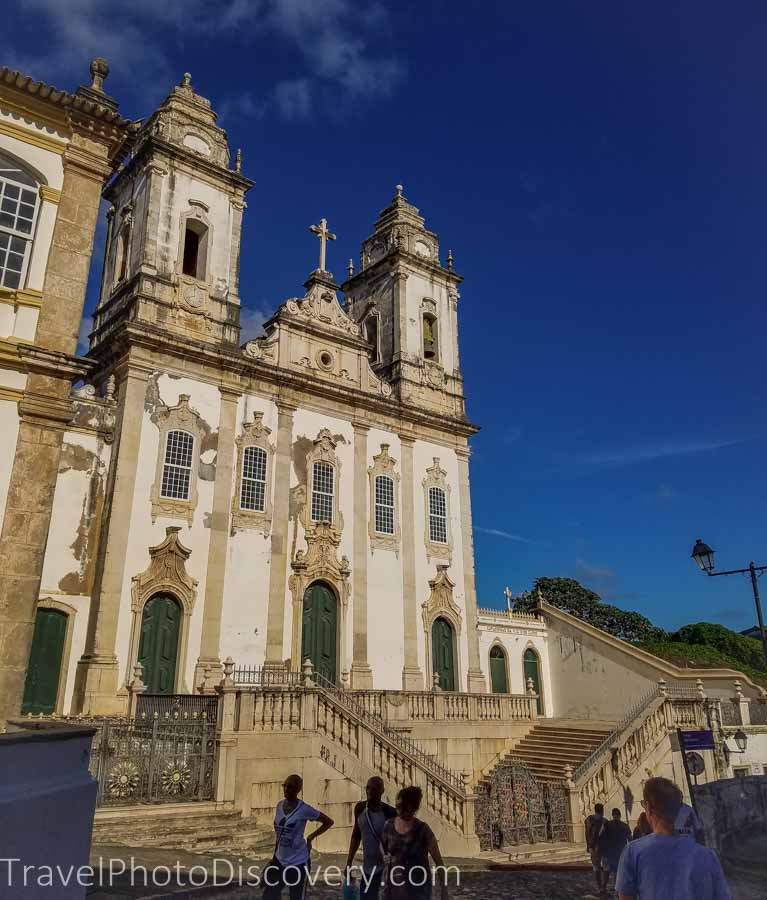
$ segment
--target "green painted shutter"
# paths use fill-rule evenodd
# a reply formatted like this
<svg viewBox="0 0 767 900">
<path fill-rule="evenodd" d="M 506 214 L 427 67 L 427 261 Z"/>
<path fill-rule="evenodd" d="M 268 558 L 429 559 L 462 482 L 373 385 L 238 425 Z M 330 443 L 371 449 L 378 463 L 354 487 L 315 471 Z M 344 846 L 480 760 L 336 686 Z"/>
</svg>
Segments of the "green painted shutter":
<svg viewBox="0 0 767 900">
<path fill-rule="evenodd" d="M 490 651 L 490 661 L 491 691 L 494 693 L 508 693 L 508 683 L 505 654 L 500 648 L 496 647 Z"/>
<path fill-rule="evenodd" d="M 439 675 L 439 685 L 442 690 L 449 691 L 456 691 L 456 684 L 454 664 L 454 649 L 453 630 L 450 624 L 443 618 L 437 618 L 432 627 L 432 658 L 433 672 Z"/>
<path fill-rule="evenodd" d="M 304 595 L 302 633 L 302 660 L 311 659 L 315 671 L 334 684 L 336 680 L 337 656 L 337 604 L 334 593 L 326 584 L 316 583 L 309 586 Z"/>
<path fill-rule="evenodd" d="M 527 649 L 524 655 L 524 667 L 525 693 L 527 690 L 527 684 L 528 678 L 532 679 L 534 690 L 538 696 L 537 701 L 537 711 L 539 715 L 543 714 L 538 658 L 536 653 L 532 649 Z"/>
<path fill-rule="evenodd" d="M 148 694 L 170 694 L 174 693 L 178 650 L 181 609 L 175 599 L 168 595 L 157 595 L 149 600 L 145 606 L 142 621 L 138 661 L 143 665 L 143 678 Z"/>
</svg>

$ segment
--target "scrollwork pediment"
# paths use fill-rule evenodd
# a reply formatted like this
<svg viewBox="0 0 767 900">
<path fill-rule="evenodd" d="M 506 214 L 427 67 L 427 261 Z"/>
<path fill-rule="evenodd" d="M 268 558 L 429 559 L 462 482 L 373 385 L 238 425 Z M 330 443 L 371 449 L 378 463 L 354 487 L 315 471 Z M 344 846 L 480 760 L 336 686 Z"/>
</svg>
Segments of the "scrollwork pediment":
<svg viewBox="0 0 767 900">
<path fill-rule="evenodd" d="M 170 592 L 182 603 L 185 613 L 190 614 L 194 606 L 198 581 L 186 572 L 186 563 L 192 552 L 182 545 L 178 536 L 181 529 L 176 526 L 168 526 L 166 530 L 166 537 L 160 544 L 149 548 L 150 562 L 146 570 L 132 578 L 132 607 L 134 611 L 139 611 L 150 597 L 159 592 L 166 591 Z"/>
<path fill-rule="evenodd" d="M 429 581 L 430 590 L 430 596 L 422 605 L 422 613 L 424 628 L 428 629 L 437 617 L 441 616 L 447 618 L 455 628 L 456 633 L 460 634 L 462 623 L 462 617 L 460 608 L 453 599 L 454 584 L 447 573 L 448 565 L 438 564 L 436 577 Z"/>
</svg>

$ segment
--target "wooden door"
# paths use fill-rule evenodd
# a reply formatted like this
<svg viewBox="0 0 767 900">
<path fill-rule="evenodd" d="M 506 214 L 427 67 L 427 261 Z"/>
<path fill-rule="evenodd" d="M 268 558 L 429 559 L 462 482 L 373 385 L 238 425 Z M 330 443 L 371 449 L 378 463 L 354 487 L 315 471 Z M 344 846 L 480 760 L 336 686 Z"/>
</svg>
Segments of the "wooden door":
<svg viewBox="0 0 767 900">
<path fill-rule="evenodd" d="M 439 687 L 445 691 L 456 691 L 456 684 L 454 654 L 454 635 L 452 626 L 443 618 L 437 618 L 432 627 L 432 661 L 433 673 L 439 674 Z"/>
<path fill-rule="evenodd" d="M 39 608 L 37 612 L 21 710 L 22 714 L 49 714 L 55 712 L 59 686 L 62 660 L 68 620 L 67 614 L 55 609 Z"/>
<path fill-rule="evenodd" d="M 490 652 L 490 665 L 491 691 L 494 693 L 508 693 L 508 683 L 506 659 L 506 655 L 501 647 L 495 645 Z"/>
<path fill-rule="evenodd" d="M 337 604 L 334 592 L 325 583 L 317 582 L 308 587 L 304 595 L 302 638 L 302 662 L 308 658 L 312 662 L 315 671 L 331 682 L 336 683 L 337 655 Z"/>
<path fill-rule="evenodd" d="M 142 621 L 138 661 L 143 665 L 143 680 L 148 694 L 172 694 L 175 690 L 180 621 L 181 610 L 176 600 L 170 595 L 160 594 L 150 599 L 145 606 Z"/>
</svg>

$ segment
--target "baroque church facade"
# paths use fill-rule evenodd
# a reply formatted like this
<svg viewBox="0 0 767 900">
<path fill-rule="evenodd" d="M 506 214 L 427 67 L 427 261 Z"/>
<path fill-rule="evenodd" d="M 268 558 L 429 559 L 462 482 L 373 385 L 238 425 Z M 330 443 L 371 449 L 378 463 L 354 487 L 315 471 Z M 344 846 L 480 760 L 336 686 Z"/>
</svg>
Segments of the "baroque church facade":
<svg viewBox="0 0 767 900">
<path fill-rule="evenodd" d="M 125 158 L 103 192 L 110 205 L 101 286 L 82 385 L 74 390 L 74 418 L 63 427 L 33 629 L 27 621 L 28 665 L 22 708 L 50 712 L 53 683 L 57 711 L 113 713 L 124 710 L 137 662 L 148 690 L 167 694 L 210 690 L 221 680 L 223 660 L 230 656 L 239 665 L 301 667 L 307 658 L 327 680 L 355 688 L 486 692 L 484 633 L 477 620 L 469 479 L 469 439 L 476 429 L 466 417 L 458 338 L 459 277 L 449 254 L 443 264 L 438 239 L 399 187 L 362 244 L 359 267 L 340 286 L 326 267 L 327 222 L 311 227 L 319 239 L 320 259 L 300 294 L 283 302 L 264 326 L 264 335 L 241 345 L 239 274 L 242 223 L 251 182 L 242 171 L 239 151 L 233 161 L 214 111 L 185 76 L 156 111 L 127 134 Z M 15 450 L 9 437 L 0 452 L 11 460 Z M 10 488 L 0 484 L 0 508 L 6 505 Z M 538 634 L 527 642 L 540 655 Z"/>
</svg>

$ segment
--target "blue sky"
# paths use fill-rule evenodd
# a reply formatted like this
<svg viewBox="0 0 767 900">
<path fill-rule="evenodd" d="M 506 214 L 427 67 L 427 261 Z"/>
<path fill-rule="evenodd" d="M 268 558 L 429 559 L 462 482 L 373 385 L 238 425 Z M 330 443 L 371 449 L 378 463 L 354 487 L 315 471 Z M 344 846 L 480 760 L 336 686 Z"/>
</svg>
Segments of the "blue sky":
<svg viewBox="0 0 767 900">
<path fill-rule="evenodd" d="M 754 622 L 750 587 L 743 577 L 706 579 L 688 558 L 698 534 L 718 549 L 722 569 L 767 560 L 763 401 L 767 277 L 764 82 L 767 9 L 757 0 L 723 6 L 710 0 L 617 0 L 461 3 L 379 3 L 362 0 L 132 0 L 11 0 L 0 42 L 0 60 L 68 90 L 86 80 L 89 56 L 104 54 L 113 68 L 107 85 L 129 117 L 145 116 L 187 69 L 197 90 L 212 100 L 234 147 L 243 147 L 245 172 L 256 180 L 246 217 L 241 289 L 249 328 L 299 288 L 316 259 L 316 241 L 306 228 L 324 214 L 339 238 L 329 249 L 329 266 L 340 277 L 399 181 L 466 277 L 461 299 L 462 359 L 470 417 L 484 429 L 475 440 L 472 472 L 479 601 L 499 606 L 506 583 L 519 593 L 539 575 L 576 577 L 619 605 L 639 610 L 667 628 L 704 618 L 741 629 Z"/>
</svg>

